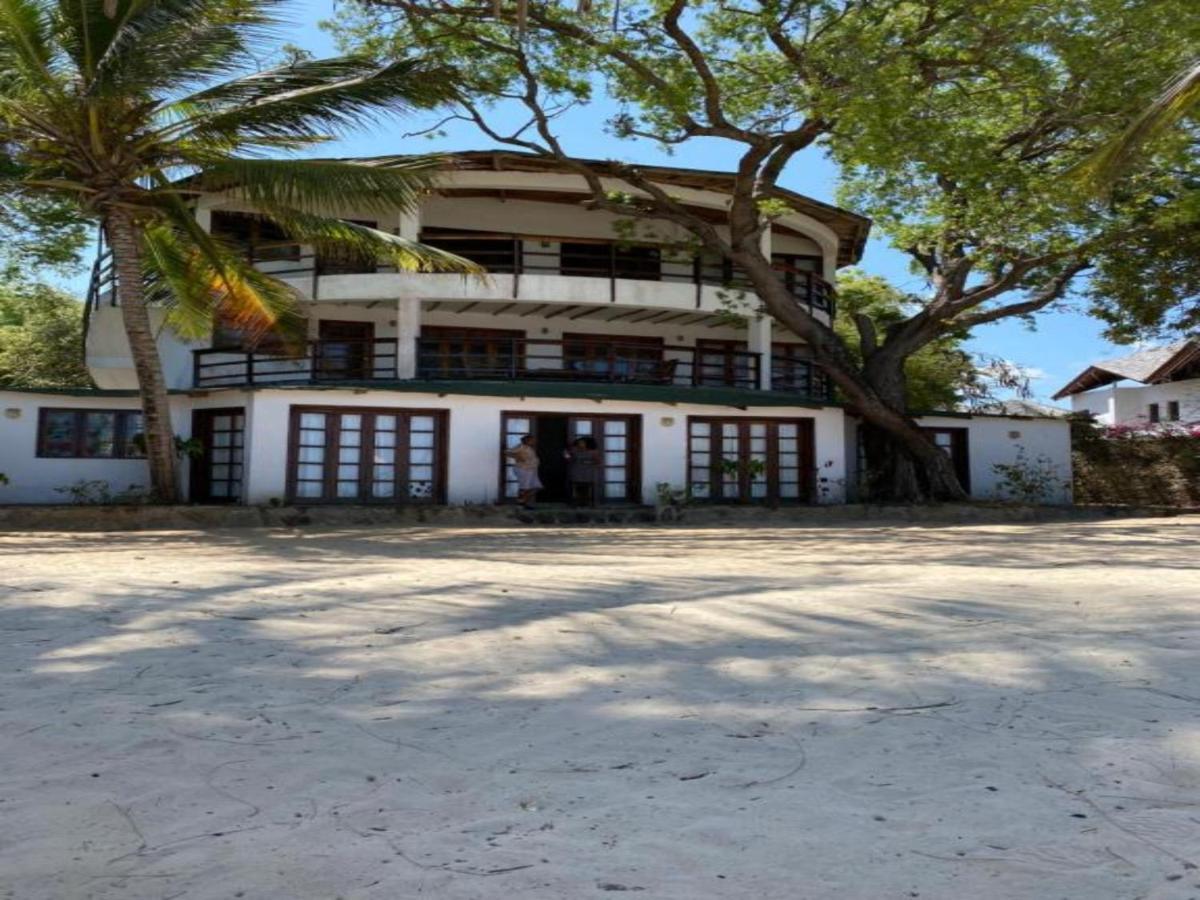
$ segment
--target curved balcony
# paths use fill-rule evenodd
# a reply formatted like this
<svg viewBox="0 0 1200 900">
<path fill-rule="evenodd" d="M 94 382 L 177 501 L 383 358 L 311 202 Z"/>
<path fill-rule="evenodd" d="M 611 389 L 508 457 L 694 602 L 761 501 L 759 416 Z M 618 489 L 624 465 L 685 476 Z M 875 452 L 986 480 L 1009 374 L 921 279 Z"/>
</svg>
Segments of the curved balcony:
<svg viewBox="0 0 1200 900">
<path fill-rule="evenodd" d="M 398 345 L 397 339 L 309 341 L 303 352 L 271 352 L 213 348 L 193 351 L 193 384 L 196 389 L 307 384 L 362 384 L 404 381 L 506 381 L 536 383 L 615 384 L 651 385 L 682 389 L 715 387 L 760 390 L 761 354 L 737 350 L 720 350 L 624 340 L 558 340 L 521 338 L 447 342 L 446 338 L 417 338 L 415 378 L 400 378 L 397 373 Z M 829 402 L 832 398 L 831 383 L 820 368 L 807 360 L 773 355 L 771 391 L 790 394 L 805 402 Z"/>
</svg>

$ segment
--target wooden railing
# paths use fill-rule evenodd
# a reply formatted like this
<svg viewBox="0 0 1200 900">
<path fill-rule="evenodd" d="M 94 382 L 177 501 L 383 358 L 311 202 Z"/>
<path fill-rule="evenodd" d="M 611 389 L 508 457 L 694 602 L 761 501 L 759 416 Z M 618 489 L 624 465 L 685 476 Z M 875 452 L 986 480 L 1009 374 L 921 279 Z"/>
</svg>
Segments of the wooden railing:
<svg viewBox="0 0 1200 900">
<path fill-rule="evenodd" d="M 433 379 L 487 379 L 658 384 L 676 386 L 720 386 L 753 389 L 759 385 L 760 358 L 758 353 L 738 351 L 708 352 L 698 347 L 640 343 L 620 340 L 561 340 L 518 338 L 472 338 L 436 337 L 418 339 L 417 377 Z"/>
<path fill-rule="evenodd" d="M 397 343 L 395 339 L 378 339 L 367 341 L 339 340 L 309 340 L 302 349 L 290 351 L 270 351 L 236 348 L 214 348 L 193 351 L 193 383 L 196 388 L 333 382 L 396 381 L 396 353 Z"/>
<path fill-rule="evenodd" d="M 532 241 L 515 236 L 483 241 L 467 238 L 439 236 L 422 238 L 426 243 L 462 256 L 484 267 L 492 275 L 551 275 L 607 279 L 612 285 L 612 296 L 615 300 L 617 280 L 652 281 L 695 285 L 697 289 L 708 286 L 752 293 L 753 289 L 745 274 L 728 262 L 695 255 L 673 255 L 658 247 L 629 245 L 618 242 L 592 241 L 568 245 L 591 248 L 585 252 L 564 252 L 561 247 L 531 248 Z M 247 248 L 248 258 L 257 268 L 282 279 L 310 279 L 309 294 L 318 300 L 321 276 L 386 273 L 396 272 L 395 266 L 328 257 L 294 243 L 270 243 Z M 814 272 L 798 269 L 779 259 L 773 263 L 796 302 L 809 310 L 835 315 L 834 287 Z"/>
<path fill-rule="evenodd" d="M 689 388 L 726 387 L 754 390 L 760 386 L 761 354 L 745 351 L 641 343 L 620 340 L 574 340 L 430 337 L 416 340 L 416 375 L 418 379 L 642 384 Z M 193 383 L 196 388 L 294 384 L 380 382 L 397 380 L 397 340 L 378 339 L 369 341 L 335 340 L 309 341 L 301 351 L 279 352 L 233 348 L 215 348 L 193 351 Z M 776 356 L 772 360 L 772 390 L 789 393 L 807 401 L 826 402 L 833 398 L 830 383 L 822 370 L 810 361 Z"/>
</svg>

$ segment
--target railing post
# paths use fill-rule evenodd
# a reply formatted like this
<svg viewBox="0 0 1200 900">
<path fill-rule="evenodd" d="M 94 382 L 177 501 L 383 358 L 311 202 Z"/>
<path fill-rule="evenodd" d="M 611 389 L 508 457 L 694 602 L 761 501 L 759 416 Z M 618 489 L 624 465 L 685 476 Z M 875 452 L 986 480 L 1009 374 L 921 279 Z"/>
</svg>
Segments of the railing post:
<svg viewBox="0 0 1200 900">
<path fill-rule="evenodd" d="M 246 378 L 247 384 L 252 385 L 254 384 L 254 354 L 252 350 L 245 353 L 246 361 Z"/>
<path fill-rule="evenodd" d="M 201 351 L 193 351 L 192 361 L 193 359 L 193 387 L 196 388 L 200 387 L 201 372 L 200 355 Z"/>
</svg>

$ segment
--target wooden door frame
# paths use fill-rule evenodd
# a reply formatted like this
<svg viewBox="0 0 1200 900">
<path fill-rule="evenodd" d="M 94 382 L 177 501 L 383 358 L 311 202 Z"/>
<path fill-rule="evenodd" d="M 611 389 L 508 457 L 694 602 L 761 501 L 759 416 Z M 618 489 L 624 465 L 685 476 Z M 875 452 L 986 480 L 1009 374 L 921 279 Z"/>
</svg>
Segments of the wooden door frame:
<svg viewBox="0 0 1200 900">
<path fill-rule="evenodd" d="M 692 458 L 692 423 L 706 423 L 710 424 L 709 447 L 710 460 L 709 471 L 710 496 L 703 502 L 749 505 L 759 502 L 770 505 L 814 503 L 817 496 L 815 441 L 815 419 L 809 417 L 736 416 L 687 416 L 685 448 L 687 486 L 694 484 Z M 718 453 L 714 448 L 721 437 L 718 432 L 719 427 L 728 423 L 738 423 L 739 459 L 743 453 L 749 437 L 748 428 L 750 424 L 766 424 L 768 428 L 767 461 L 767 496 L 756 502 L 750 495 L 750 477 L 747 471 L 739 473 L 738 490 L 739 496 L 732 500 L 716 495 L 713 488 L 724 483 L 717 461 Z M 779 497 L 778 428 L 780 424 L 795 424 L 797 428 L 797 447 L 801 496 L 793 499 Z"/>
<path fill-rule="evenodd" d="M 499 440 L 498 503 L 503 504 L 513 502 L 505 493 L 507 480 L 506 473 L 509 466 L 505 452 L 508 448 L 505 442 L 507 431 L 507 423 L 510 417 L 536 419 L 540 417 L 560 417 L 569 420 L 573 418 L 606 419 L 624 419 L 627 423 L 626 471 L 627 487 L 627 498 L 622 502 L 640 505 L 642 501 L 642 415 L 634 413 L 602 413 L 571 411 L 545 411 L 501 410 L 499 424 Z"/>
<path fill-rule="evenodd" d="M 956 475 L 963 489 L 969 494 L 971 490 L 969 428 L 962 426 L 939 426 L 933 427 L 921 426 L 921 430 L 925 432 L 932 441 L 935 434 L 940 433 L 950 434 L 953 454 L 951 459 Z"/>
<path fill-rule="evenodd" d="M 236 504 L 242 502 L 242 496 L 217 499 L 211 496 L 211 478 L 208 474 L 209 460 L 206 455 L 212 451 L 212 421 L 219 415 L 242 415 L 242 432 L 243 436 L 242 453 L 242 486 L 244 491 L 245 463 L 245 407 L 213 407 L 215 408 L 192 409 L 191 438 L 200 440 L 205 452 L 198 458 L 192 458 L 189 462 L 189 500 L 194 503 L 225 503 Z"/>
<path fill-rule="evenodd" d="M 449 410 L 443 409 L 312 405 L 289 405 L 285 489 L 287 503 L 294 505 L 389 505 L 398 506 L 427 504 L 409 504 L 407 494 L 397 489 L 391 498 L 370 499 L 369 492 L 368 466 L 361 456 L 359 463 L 359 496 L 352 501 L 340 500 L 336 495 L 336 460 L 330 465 L 335 455 L 329 452 L 340 445 L 332 436 L 340 433 L 340 420 L 325 421 L 325 458 L 322 475 L 323 491 L 328 496 L 321 498 L 301 498 L 296 495 L 296 469 L 298 462 L 300 419 L 303 413 L 364 415 L 362 431 L 362 450 L 373 449 L 374 419 L 368 424 L 367 416 L 397 415 L 397 453 L 401 446 L 401 436 L 409 436 L 410 423 L 406 417 L 416 415 L 429 416 L 434 419 L 435 448 L 434 469 L 435 491 L 428 505 L 445 505 L 448 490 L 449 430 Z M 405 475 L 403 482 L 407 489 L 407 471 L 410 464 L 406 458 L 404 465 Z M 366 439 L 368 433 L 373 441 L 369 448 Z M 410 449 L 406 439 L 403 445 L 407 454 Z M 402 480 L 396 477 L 395 482 L 398 488 Z M 391 464 L 399 468 L 398 460 Z"/>
</svg>

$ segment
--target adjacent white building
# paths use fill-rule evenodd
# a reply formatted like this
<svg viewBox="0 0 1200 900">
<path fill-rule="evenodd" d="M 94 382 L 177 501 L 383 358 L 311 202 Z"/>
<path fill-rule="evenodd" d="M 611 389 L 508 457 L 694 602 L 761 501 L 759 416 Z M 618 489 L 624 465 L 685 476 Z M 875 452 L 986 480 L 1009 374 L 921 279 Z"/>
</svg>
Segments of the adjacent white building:
<svg viewBox="0 0 1200 900">
<path fill-rule="evenodd" d="M 1163 423 L 1200 424 L 1200 339 L 1194 338 L 1140 351 L 1118 358 L 1095 363 L 1076 376 L 1055 395 L 1055 399 L 1070 397 L 1072 412 L 1090 415 L 1098 422 L 1107 425 L 1154 425 Z"/>
<path fill-rule="evenodd" d="M 729 312 L 743 298 L 740 275 L 723 261 L 692 253 L 671 223 L 657 223 L 643 240 L 621 234 L 612 215 L 587 208 L 584 182 L 546 160 L 504 152 L 460 153 L 416 213 L 386 219 L 347 208 L 330 213 L 449 249 L 486 266 L 488 278 L 401 273 L 292 244 L 231 195 L 204 195 L 195 210 L 201 226 L 243 246 L 257 265 L 291 284 L 303 299 L 310 341 L 302 355 L 263 343 L 253 346 L 218 322 L 210 340 L 188 344 L 164 328 L 159 337 L 179 437 L 196 439 L 203 452 L 182 467 L 193 502 L 290 503 L 498 503 L 516 495 L 502 452 L 528 433 L 539 436 L 545 502 L 567 500 L 563 450 L 575 437 L 590 436 L 603 455 L 601 503 L 653 503 L 659 485 L 688 490 L 699 503 L 842 503 L 855 472 L 855 426 L 801 340 L 746 303 L 741 318 Z M 80 481 L 104 482 L 115 493 L 147 480 L 139 452 L 135 376 L 114 295 L 98 292 L 88 312 L 87 361 L 99 391 L 80 393 L 0 392 L 0 502 L 63 502 L 63 489 Z M 789 192 L 780 192 L 791 211 L 776 220 L 764 241 L 798 302 L 825 319 L 836 315 L 834 284 L 838 268 L 859 261 L 871 223 L 859 215 Z M 1070 475 L 1066 425 L 1048 418 L 961 416 L 928 423 L 978 497 L 994 497 L 1000 489 L 991 462 L 1012 460 L 1025 444 L 1037 445 Z M 718 217 L 727 203 L 728 174 L 660 167 L 651 175 L 682 201 Z"/>
</svg>

